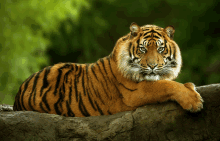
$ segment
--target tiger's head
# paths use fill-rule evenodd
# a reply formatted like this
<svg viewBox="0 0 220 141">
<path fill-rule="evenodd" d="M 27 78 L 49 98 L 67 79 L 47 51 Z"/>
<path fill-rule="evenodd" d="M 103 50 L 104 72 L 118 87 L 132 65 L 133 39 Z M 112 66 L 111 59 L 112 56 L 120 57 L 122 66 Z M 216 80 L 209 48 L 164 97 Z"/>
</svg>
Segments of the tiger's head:
<svg viewBox="0 0 220 141">
<path fill-rule="evenodd" d="M 145 80 L 150 81 L 165 80 L 171 80 L 175 79 L 178 75 L 182 66 L 182 62 L 180 50 L 173 38 L 175 30 L 172 26 L 167 26 L 166 28 L 162 28 L 155 25 L 147 25 L 140 27 L 136 23 L 132 23 L 130 27 L 130 33 L 125 36 L 121 37 L 117 42 L 115 47 L 113 51 L 113 55 L 115 56 L 115 60 L 117 63 L 118 68 L 123 75 L 125 77 L 131 80 L 138 82 Z"/>
</svg>

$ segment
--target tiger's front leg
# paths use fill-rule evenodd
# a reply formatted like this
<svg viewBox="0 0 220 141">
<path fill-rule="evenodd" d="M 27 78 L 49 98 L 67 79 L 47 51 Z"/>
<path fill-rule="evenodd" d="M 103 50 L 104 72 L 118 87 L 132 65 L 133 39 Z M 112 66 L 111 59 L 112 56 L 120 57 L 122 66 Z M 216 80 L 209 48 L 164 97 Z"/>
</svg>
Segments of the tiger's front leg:
<svg viewBox="0 0 220 141">
<path fill-rule="evenodd" d="M 182 107 L 183 109 L 188 110 L 192 112 L 196 112 L 201 110 L 203 107 L 203 103 L 202 105 L 203 100 L 199 93 L 195 91 L 195 87 L 193 83 L 188 83 L 182 84 L 174 81 L 164 80 L 158 80 L 160 81 L 155 81 L 151 82 L 143 81 L 139 83 L 138 82 L 137 90 L 132 92 L 123 93 L 123 101 L 127 106 L 136 107 L 142 106 L 147 104 L 159 102 L 163 102 L 169 100 L 174 100 L 178 102 Z"/>
</svg>

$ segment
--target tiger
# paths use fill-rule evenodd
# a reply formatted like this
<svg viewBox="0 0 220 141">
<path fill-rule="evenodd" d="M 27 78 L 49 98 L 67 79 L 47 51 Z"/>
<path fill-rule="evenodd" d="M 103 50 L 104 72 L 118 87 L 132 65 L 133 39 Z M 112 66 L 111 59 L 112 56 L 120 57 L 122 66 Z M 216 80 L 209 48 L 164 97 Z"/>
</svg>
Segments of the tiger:
<svg viewBox="0 0 220 141">
<path fill-rule="evenodd" d="M 197 112 L 203 110 L 203 99 L 197 91 L 194 84 L 189 82 L 184 84 L 174 81 L 180 72 L 182 65 L 182 59 L 180 49 L 176 42 L 173 39 L 175 30 L 173 26 L 167 26 L 165 29 L 155 25 L 145 25 L 140 27 L 137 23 L 130 24 L 130 32 L 126 35 L 118 39 L 112 52 L 107 56 L 98 60 L 97 62 L 88 64 L 68 63 L 59 63 L 45 68 L 40 71 L 33 74 L 22 83 L 15 98 L 13 107 L 14 111 L 35 111 L 45 113 L 60 115 L 68 117 L 82 117 L 108 115 L 112 115 L 120 112 L 129 111 L 133 111 L 139 107 L 149 104 L 165 102 L 166 101 L 176 101 L 184 110 L 191 112 Z"/>
</svg>

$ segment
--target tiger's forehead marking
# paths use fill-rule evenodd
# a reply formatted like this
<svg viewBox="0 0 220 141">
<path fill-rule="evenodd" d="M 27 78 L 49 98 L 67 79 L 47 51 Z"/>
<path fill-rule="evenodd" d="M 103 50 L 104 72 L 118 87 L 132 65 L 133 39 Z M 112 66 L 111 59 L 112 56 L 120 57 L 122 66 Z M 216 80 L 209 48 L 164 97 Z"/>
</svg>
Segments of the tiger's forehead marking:
<svg viewBox="0 0 220 141">
<path fill-rule="evenodd" d="M 158 39 L 159 39 L 161 38 L 159 37 L 164 38 L 164 34 L 163 33 L 164 29 L 158 26 L 154 25 L 145 25 L 141 27 L 142 32 L 143 31 L 141 35 L 143 38 L 144 39 L 151 40 L 151 39 L 155 41 Z"/>
</svg>

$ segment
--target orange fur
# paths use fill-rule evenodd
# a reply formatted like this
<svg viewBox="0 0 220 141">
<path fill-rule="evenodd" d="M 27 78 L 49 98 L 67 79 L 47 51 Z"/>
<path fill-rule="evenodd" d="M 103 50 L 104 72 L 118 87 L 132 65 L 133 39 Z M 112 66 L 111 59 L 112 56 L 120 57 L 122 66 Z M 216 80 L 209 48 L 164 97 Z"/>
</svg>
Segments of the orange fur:
<svg viewBox="0 0 220 141">
<path fill-rule="evenodd" d="M 154 25 L 147 25 L 140 27 L 135 23 L 132 23 L 130 27 L 130 33 L 120 38 L 117 42 L 112 53 L 108 56 L 98 60 L 96 63 L 88 64 L 61 63 L 45 68 L 29 77 L 21 86 L 15 98 L 14 109 L 16 111 L 23 110 L 36 111 L 44 113 L 57 114 L 65 116 L 74 116 L 79 117 L 90 116 L 109 115 L 124 111 L 134 110 L 138 107 L 151 103 L 162 102 L 169 100 L 175 100 L 185 109 L 194 112 L 201 110 L 203 101 L 200 95 L 195 91 L 195 86 L 191 83 L 182 84 L 171 80 L 176 78 L 180 71 L 182 63 L 180 51 L 178 46 L 173 40 L 173 36 L 175 31 L 173 27 L 169 26 L 164 29 Z"/>
</svg>

